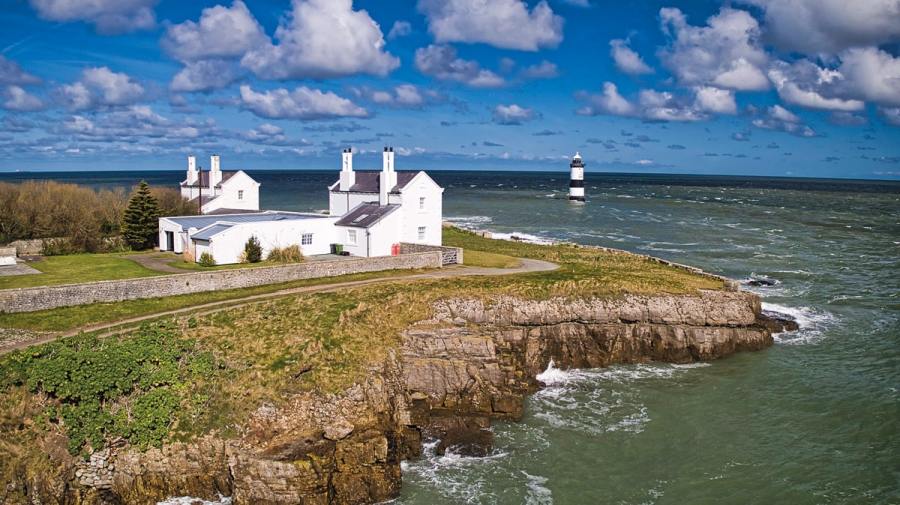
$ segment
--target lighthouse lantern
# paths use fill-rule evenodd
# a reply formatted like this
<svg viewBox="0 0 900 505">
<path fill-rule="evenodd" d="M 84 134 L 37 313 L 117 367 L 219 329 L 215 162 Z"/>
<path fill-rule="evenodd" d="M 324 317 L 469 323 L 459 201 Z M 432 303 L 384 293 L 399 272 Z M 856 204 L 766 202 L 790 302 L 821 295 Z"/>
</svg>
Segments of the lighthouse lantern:
<svg viewBox="0 0 900 505">
<path fill-rule="evenodd" d="M 570 164 L 570 177 L 569 200 L 577 202 L 585 202 L 584 177 L 584 165 L 580 153 L 576 152 Z"/>
</svg>

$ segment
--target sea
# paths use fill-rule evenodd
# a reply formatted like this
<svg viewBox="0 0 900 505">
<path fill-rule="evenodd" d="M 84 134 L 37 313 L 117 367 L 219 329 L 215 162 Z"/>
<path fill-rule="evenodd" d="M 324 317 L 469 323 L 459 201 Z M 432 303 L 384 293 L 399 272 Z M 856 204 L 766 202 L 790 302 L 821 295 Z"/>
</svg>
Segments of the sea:
<svg viewBox="0 0 900 505">
<path fill-rule="evenodd" d="M 548 386 L 527 399 L 523 422 L 494 424 L 494 452 L 484 457 L 466 457 L 451 451 L 439 457 L 429 442 L 423 458 L 403 463 L 403 491 L 396 504 L 900 504 L 900 181 L 599 173 L 586 173 L 586 204 L 567 202 L 568 175 L 564 172 L 448 171 L 430 173 L 444 188 L 444 218 L 463 227 L 494 232 L 495 236 L 537 241 L 560 240 L 614 247 L 674 260 L 737 279 L 762 297 L 764 309 L 788 315 L 799 321 L 800 331 L 778 334 L 774 347 L 706 363 L 685 365 L 649 364 L 582 370 L 547 369 L 540 377 Z M 317 212 L 328 207 L 325 186 L 337 179 L 335 171 L 249 171 L 260 183 L 263 208 Z M 47 178 L 99 187 L 130 187 L 142 179 L 156 185 L 176 185 L 183 172 L 0 173 L 0 180 Z"/>
</svg>

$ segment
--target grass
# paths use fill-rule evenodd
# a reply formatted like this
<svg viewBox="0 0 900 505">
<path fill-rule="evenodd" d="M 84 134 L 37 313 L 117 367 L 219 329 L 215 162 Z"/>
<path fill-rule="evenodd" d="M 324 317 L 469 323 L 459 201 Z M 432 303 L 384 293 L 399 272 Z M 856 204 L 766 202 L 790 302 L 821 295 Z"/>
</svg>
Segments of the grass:
<svg viewBox="0 0 900 505">
<path fill-rule="evenodd" d="M 0 277 L 0 289 L 32 287 L 106 280 L 122 279 L 162 275 L 162 273 L 144 267 L 118 253 L 108 254 L 81 254 L 57 256 L 49 256 L 40 261 L 27 263 L 28 265 L 43 272 L 40 274 Z"/>
<path fill-rule="evenodd" d="M 463 257 L 464 260 L 463 264 L 467 266 L 485 267 L 492 268 L 515 268 L 521 266 L 521 260 L 507 255 L 475 250 L 465 250 Z"/>
</svg>

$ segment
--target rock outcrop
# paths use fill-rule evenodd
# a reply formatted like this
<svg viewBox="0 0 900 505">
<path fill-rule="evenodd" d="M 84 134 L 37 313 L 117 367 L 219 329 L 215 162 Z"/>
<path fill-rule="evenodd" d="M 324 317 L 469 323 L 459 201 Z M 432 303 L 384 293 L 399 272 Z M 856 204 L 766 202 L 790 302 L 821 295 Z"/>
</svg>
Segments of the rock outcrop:
<svg viewBox="0 0 900 505">
<path fill-rule="evenodd" d="M 740 351 L 760 350 L 772 344 L 772 332 L 780 329 L 779 323 L 762 315 L 758 296 L 744 292 L 711 291 L 689 296 L 625 296 L 615 299 L 533 301 L 504 297 L 487 301 L 461 298 L 436 302 L 431 319 L 417 323 L 404 332 L 401 347 L 370 370 L 365 380 L 339 394 L 302 393 L 277 406 L 261 405 L 236 439 L 224 440 L 211 436 L 186 444 L 176 443 L 144 452 L 124 447 L 112 447 L 87 462 L 74 462 L 65 496 L 40 502 L 148 503 L 170 496 L 189 495 L 212 500 L 220 495 L 232 496 L 235 504 L 338 503 L 373 503 L 396 497 L 401 486 L 400 461 L 420 455 L 423 438 L 440 438 L 439 451 L 452 447 L 478 455 L 491 449 L 490 423 L 495 419 L 520 420 L 525 396 L 540 387 L 536 377 L 553 360 L 559 368 L 608 366 L 612 364 L 663 361 L 680 363 L 720 358 Z"/>
</svg>

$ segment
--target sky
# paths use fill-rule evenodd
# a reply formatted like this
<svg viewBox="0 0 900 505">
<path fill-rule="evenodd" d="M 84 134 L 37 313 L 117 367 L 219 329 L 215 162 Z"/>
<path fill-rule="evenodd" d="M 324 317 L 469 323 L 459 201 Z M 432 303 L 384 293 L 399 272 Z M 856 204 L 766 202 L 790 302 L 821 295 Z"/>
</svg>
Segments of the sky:
<svg viewBox="0 0 900 505">
<path fill-rule="evenodd" d="M 379 169 L 383 146 L 395 148 L 398 169 L 470 169 L 567 170 L 569 157 L 580 150 L 589 171 L 604 171 L 900 179 L 900 0 L 737 0 L 733 1 L 489 0 L 252 0 L 225 2 L 158 0 L 3 0 L 0 22 L 0 171 L 184 169 L 187 155 L 195 153 L 207 169 L 209 154 L 221 154 L 223 169 L 339 169 L 341 149 L 353 146 L 357 168 Z"/>
</svg>

